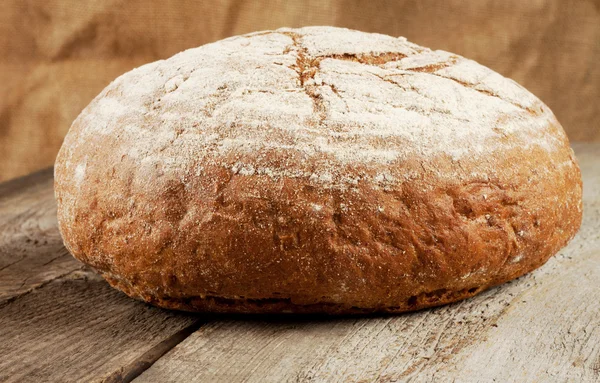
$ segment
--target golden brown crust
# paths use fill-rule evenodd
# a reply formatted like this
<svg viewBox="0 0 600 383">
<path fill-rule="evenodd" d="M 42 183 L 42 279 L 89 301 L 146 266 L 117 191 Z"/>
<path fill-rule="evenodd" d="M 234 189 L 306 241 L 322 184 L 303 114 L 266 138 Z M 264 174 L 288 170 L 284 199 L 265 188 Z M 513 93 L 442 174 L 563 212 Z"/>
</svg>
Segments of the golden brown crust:
<svg viewBox="0 0 600 383">
<path fill-rule="evenodd" d="M 457 159 L 446 151 L 393 159 L 384 164 L 358 161 L 335 162 L 336 175 L 361 178 L 350 187 L 334 187 L 310 176 L 274 176 L 270 172 L 238 171 L 222 164 L 249 163 L 255 154 L 216 154 L 221 162 L 199 157 L 189 162 L 184 170 L 165 170 L 159 167 L 141 174 L 142 160 L 113 150 L 122 146 L 119 137 L 106 135 L 99 140 L 75 141 L 89 126 L 89 121 L 76 120 L 56 163 L 56 188 L 60 227 L 65 243 L 74 256 L 98 270 L 111 284 L 129 295 L 162 307 L 194 311 L 237 312 L 357 313 L 409 311 L 459 300 L 538 268 L 572 238 L 581 223 L 581 176 L 565 135 L 554 116 L 542 118 L 536 109 L 519 107 L 518 115 L 522 125 L 539 124 L 539 136 L 551 143 L 550 149 L 541 145 L 526 146 L 528 136 L 510 132 L 500 136 L 484 153 L 469 153 Z M 261 153 L 275 166 L 289 170 L 297 152 L 265 152 Z M 78 178 L 81 167 L 72 165 L 85 160 L 83 183 Z M 305 157 L 303 167 L 321 161 Z M 124 145 L 135 146 L 135 141 L 127 141 Z"/>
</svg>

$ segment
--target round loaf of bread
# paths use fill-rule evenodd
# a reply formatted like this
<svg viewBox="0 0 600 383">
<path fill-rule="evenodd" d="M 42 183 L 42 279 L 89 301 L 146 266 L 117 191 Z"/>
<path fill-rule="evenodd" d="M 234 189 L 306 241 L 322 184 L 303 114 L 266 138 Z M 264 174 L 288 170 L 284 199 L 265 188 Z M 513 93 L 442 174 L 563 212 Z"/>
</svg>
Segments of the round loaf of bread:
<svg viewBox="0 0 600 383">
<path fill-rule="evenodd" d="M 162 307 L 194 311 L 262 313 L 343 313 L 402 312 L 460 300 L 537 268 L 566 244 L 578 230 L 582 215 L 582 183 L 578 167 L 564 131 L 549 108 L 527 90 L 487 68 L 455 54 L 427 49 L 400 38 L 329 27 L 309 27 L 254 33 L 221 40 L 133 70 L 113 81 L 74 121 L 56 160 L 55 185 L 60 229 L 68 250 L 78 259 L 94 268 L 113 286 L 132 296 Z"/>
</svg>

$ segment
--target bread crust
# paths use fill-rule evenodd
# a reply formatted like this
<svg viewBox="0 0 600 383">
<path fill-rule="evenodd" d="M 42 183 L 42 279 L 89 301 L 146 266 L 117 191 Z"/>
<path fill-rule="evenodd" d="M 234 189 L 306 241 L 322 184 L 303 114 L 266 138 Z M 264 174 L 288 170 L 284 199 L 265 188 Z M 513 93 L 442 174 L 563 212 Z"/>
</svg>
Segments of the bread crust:
<svg viewBox="0 0 600 383">
<path fill-rule="evenodd" d="M 480 82 L 468 82 L 470 60 L 430 50 L 399 40 L 333 28 L 306 28 L 253 34 L 226 40 L 184 55 L 212 58 L 212 65 L 199 59 L 176 70 L 178 57 L 128 73 L 105 89 L 75 121 L 56 160 L 55 179 L 59 224 L 66 246 L 75 257 L 99 271 L 111 285 L 131 296 L 162 307 L 181 310 L 245 313 L 329 313 L 333 314 L 408 311 L 457 301 L 524 274 L 542 265 L 574 236 L 580 226 L 582 213 L 580 172 L 563 129 L 548 108 L 528 92 L 489 70 Z M 217 66 L 228 45 L 251 46 L 265 40 L 255 73 L 279 73 L 261 61 L 280 39 L 289 41 L 288 53 L 283 49 L 272 61 L 293 57 L 289 75 L 309 108 L 308 119 L 301 118 L 303 104 L 281 117 L 266 110 L 268 105 L 237 113 L 248 104 L 218 107 L 213 99 L 246 97 L 239 82 L 225 79 L 217 96 L 185 97 L 169 102 L 169 89 L 184 88 L 204 67 Z M 351 95 L 351 81 L 335 80 L 342 67 L 358 79 L 369 78 L 366 88 L 379 97 L 378 89 L 389 85 L 428 95 L 412 109 L 401 105 L 410 120 L 380 122 L 364 108 L 361 115 L 351 113 L 366 104 L 365 93 Z M 341 136 L 346 126 L 356 121 L 354 136 L 372 126 L 379 132 L 342 143 L 329 141 L 317 151 L 299 145 L 304 136 L 280 133 L 297 116 L 299 126 L 316 135 L 309 140 Z M 331 41 L 347 35 L 359 41 L 375 41 L 389 52 L 354 51 L 340 43 L 339 51 L 329 51 L 325 43 L 310 43 L 311 36 L 330 36 Z M 268 83 L 277 103 L 294 105 L 283 77 L 279 84 Z M 440 130 L 461 120 L 465 125 L 480 123 L 480 130 L 468 132 L 464 144 L 454 140 L 461 125 L 444 133 Z M 468 97 L 469 108 L 486 108 L 478 121 L 461 109 L 460 98 Z M 405 129 L 412 136 L 402 136 L 396 131 L 417 122 L 417 117 L 427 117 L 430 125 Z M 441 88 L 426 83 L 440 81 L 455 92 L 438 97 Z M 336 99 L 346 102 L 346 115 L 335 115 Z M 241 138 L 262 138 L 250 151 Z M 208 136 L 211 131 L 226 135 L 214 139 L 221 144 L 215 149 Z M 411 78 L 408 85 L 381 70 Z M 206 116 L 189 115 L 201 103 Z M 390 125 L 390 137 L 381 136 L 382 126 Z M 228 62 L 223 71 L 243 70 Z M 135 89 L 145 80 L 155 88 Z M 136 95 L 142 100 L 140 106 L 131 106 Z M 116 102 L 107 113 L 106 101 Z M 368 147 L 366 158 L 358 149 Z M 223 150 L 225 140 L 234 146 Z M 446 141 L 435 140 L 447 133 Z"/>
</svg>

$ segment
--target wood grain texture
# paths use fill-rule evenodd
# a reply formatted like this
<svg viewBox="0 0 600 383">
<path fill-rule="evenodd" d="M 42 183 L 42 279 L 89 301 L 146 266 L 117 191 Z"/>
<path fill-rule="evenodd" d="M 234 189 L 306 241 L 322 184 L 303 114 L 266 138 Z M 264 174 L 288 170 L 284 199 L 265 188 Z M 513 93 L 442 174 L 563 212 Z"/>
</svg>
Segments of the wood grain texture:
<svg viewBox="0 0 600 383">
<path fill-rule="evenodd" d="M 145 360 L 148 352 L 154 347 L 187 327 L 196 325 L 195 317 L 161 310 L 133 300 L 113 289 L 95 273 L 88 271 L 75 271 L 0 306 L 0 382 L 51 382 L 100 381 L 110 377 L 114 381 L 128 381 L 129 369 L 136 369 L 139 363 L 151 364 L 154 360 Z"/>
<path fill-rule="evenodd" d="M 83 2 L 75 0 L 26 1 L 4 0 L 0 14 L 0 182 L 52 164 L 70 124 L 84 107 L 115 77 L 141 64 L 168 57 L 180 51 L 237 34 L 286 26 L 331 25 L 407 37 L 418 44 L 457 53 L 476 60 L 525 86 L 551 107 L 572 140 L 600 140 L 600 43 L 600 0 L 538 0 L 534 1 L 454 0 L 441 1 L 431 0 L 313 0 L 293 1 L 265 0 L 180 1 L 176 4 L 158 0 L 107 0 L 99 2 Z"/>
<path fill-rule="evenodd" d="M 0 185 L 0 382 L 59 382 L 109 380 L 115 382 L 130 381 L 201 324 L 197 317 L 156 309 L 131 299 L 113 289 L 95 273 L 90 271 L 72 257 L 63 246 L 56 222 L 56 209 L 52 185 L 52 168 L 24 178 Z"/>
<path fill-rule="evenodd" d="M 64 247 L 57 227 L 56 212 L 52 184 L 52 169 L 48 169 L 23 178 L 14 180 L 0 186 L 0 304 L 43 284 L 55 278 L 81 268 L 82 264 L 73 258 Z"/>
<path fill-rule="evenodd" d="M 239 318 L 228 317 L 207 324 L 173 349 L 135 380 L 139 382 L 185 382 L 189 381 L 234 382 L 332 382 L 453 381 L 468 382 L 491 381 L 549 382 L 562 381 L 597 382 L 600 378 L 600 236 L 600 144 L 584 144 L 575 146 L 584 176 L 584 221 L 581 231 L 569 245 L 540 269 L 519 279 L 457 304 L 405 315 L 386 317 L 360 318 Z"/>
</svg>

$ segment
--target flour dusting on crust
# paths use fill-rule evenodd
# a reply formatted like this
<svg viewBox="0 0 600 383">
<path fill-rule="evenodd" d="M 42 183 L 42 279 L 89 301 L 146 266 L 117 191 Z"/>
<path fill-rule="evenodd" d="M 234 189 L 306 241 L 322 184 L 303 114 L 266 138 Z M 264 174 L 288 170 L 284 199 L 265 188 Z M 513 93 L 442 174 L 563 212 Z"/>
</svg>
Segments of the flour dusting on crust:
<svg viewBox="0 0 600 383">
<path fill-rule="evenodd" d="M 382 179 L 380 168 L 398 161 L 444 155 L 457 161 L 464 157 L 474 158 L 509 145 L 538 146 L 550 150 L 562 144 L 557 135 L 546 132 L 555 120 L 549 109 L 529 92 L 514 82 L 473 61 L 442 51 L 432 51 L 399 38 L 329 27 L 308 27 L 299 29 L 282 29 L 239 36 L 183 52 L 168 59 L 143 66 L 121 76 L 106 88 L 78 118 L 77 143 L 108 135 L 120 137 L 121 146 L 98 149 L 115 151 L 121 156 L 134 157 L 145 163 L 158 163 L 185 172 L 200 171 L 198 164 L 217 163 L 234 173 L 248 176 L 259 174 L 275 177 L 303 177 L 325 184 L 351 183 L 362 177 L 377 182 Z M 358 166 L 368 169 L 359 175 L 345 169 Z M 507 145 L 507 135 L 513 138 Z"/>
</svg>

